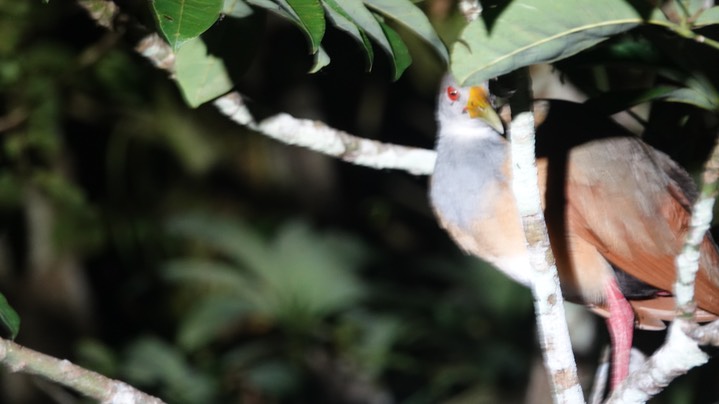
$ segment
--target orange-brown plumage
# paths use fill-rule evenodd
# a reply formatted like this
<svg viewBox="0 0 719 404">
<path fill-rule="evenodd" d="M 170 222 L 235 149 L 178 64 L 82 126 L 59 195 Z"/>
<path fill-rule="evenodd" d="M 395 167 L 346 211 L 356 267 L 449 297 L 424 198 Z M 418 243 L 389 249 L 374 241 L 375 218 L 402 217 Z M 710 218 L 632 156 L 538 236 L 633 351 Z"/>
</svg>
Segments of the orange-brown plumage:
<svg viewBox="0 0 719 404">
<path fill-rule="evenodd" d="M 675 257 L 680 252 L 689 223 L 691 205 L 697 195 L 696 187 L 684 170 L 664 154 L 652 148 L 607 119 L 597 117 L 580 104 L 553 101 L 536 103 L 537 119 L 537 162 L 540 188 L 551 244 L 556 260 L 563 292 L 568 299 L 584 303 L 606 317 L 615 347 L 614 385 L 626 375 L 632 324 L 649 329 L 663 328 L 662 321 L 671 320 L 675 311 L 671 293 L 675 277 Z M 496 131 L 502 129 L 494 112 L 485 108 L 468 114 L 467 110 L 483 104 L 467 100 L 485 92 L 457 89 L 451 79 L 445 79 L 444 86 L 454 90 L 452 100 L 439 97 L 439 120 L 438 159 L 430 190 L 432 202 L 441 224 L 464 250 L 490 262 L 519 282 L 529 285 L 531 276 L 520 218 L 511 188 L 511 160 L 507 141 Z M 697 320 L 707 321 L 719 315 L 719 250 L 708 233 L 701 245 L 700 269 L 696 279 Z"/>
</svg>

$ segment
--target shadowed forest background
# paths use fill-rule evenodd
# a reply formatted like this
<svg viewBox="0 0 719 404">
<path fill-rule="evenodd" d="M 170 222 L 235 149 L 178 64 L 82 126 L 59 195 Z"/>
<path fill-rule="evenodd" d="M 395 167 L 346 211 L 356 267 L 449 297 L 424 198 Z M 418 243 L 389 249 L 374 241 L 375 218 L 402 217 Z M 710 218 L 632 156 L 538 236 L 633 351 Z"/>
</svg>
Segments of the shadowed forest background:
<svg viewBox="0 0 719 404">
<path fill-rule="evenodd" d="M 117 378 L 172 403 L 448 403 L 545 402 L 547 394 L 537 351 L 531 293 L 473 258 L 464 256 L 435 222 L 426 197 L 427 178 L 358 167 L 313 152 L 281 144 L 231 123 L 211 106 L 189 109 L 172 81 L 134 52 L 132 27 L 120 34 L 100 29 L 74 1 L 0 1 L 0 289 L 22 317 L 18 343 Z M 317 74 L 307 74 L 312 64 L 303 33 L 285 21 L 259 11 L 247 19 L 247 36 L 227 39 L 218 29 L 216 41 L 235 41 L 256 57 L 234 60 L 230 72 L 258 118 L 280 112 L 320 121 L 353 134 L 390 143 L 433 148 L 435 131 L 434 108 L 436 87 L 445 69 L 426 45 L 405 35 L 414 63 L 396 83 L 386 57 L 378 56 L 368 74 L 365 56 L 350 37 L 330 28 L 323 43 L 333 62 Z M 85 402 L 74 394 L 47 381 L 3 371 L 0 377 L 0 403 Z M 718 365 L 716 359 L 677 381 L 655 400 L 660 403 L 704 403 L 719 400 Z M 713 142 L 713 133 L 688 133 L 685 138 L 674 136 L 672 124 L 654 121 L 659 130 L 650 141 L 696 173 Z M 588 386 L 607 336 L 600 319 L 580 313 L 580 321 L 569 325 L 586 345 L 577 351 L 582 376 Z M 420 4 L 447 44 L 454 40 L 464 22 L 452 1 L 432 0 Z M 117 2 L 148 25 L 154 24 L 144 1 Z M 637 332 L 638 345 L 649 352 L 662 342 L 663 333 Z M 578 78 L 590 75 L 592 70 L 571 59 L 565 63 Z M 658 114 L 679 117 L 686 105 L 657 106 Z"/>
</svg>

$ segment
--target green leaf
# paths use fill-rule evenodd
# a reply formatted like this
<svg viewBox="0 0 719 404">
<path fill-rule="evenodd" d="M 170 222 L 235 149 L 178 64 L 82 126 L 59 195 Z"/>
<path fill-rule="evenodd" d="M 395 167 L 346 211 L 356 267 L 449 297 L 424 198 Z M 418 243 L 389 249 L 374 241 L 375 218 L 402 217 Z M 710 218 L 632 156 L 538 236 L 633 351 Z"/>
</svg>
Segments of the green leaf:
<svg viewBox="0 0 719 404">
<path fill-rule="evenodd" d="M 414 32 L 430 44 L 436 51 L 445 63 L 449 61 L 449 56 L 446 47 L 437 34 L 424 13 L 409 0 L 364 0 L 366 4 L 377 11 L 403 25 Z"/>
<path fill-rule="evenodd" d="M 221 293 L 235 297 L 242 295 L 242 291 L 247 289 L 247 280 L 245 275 L 241 272 L 240 268 L 220 262 L 196 258 L 186 258 L 167 262 L 162 269 L 162 276 L 167 281 L 210 288 L 216 293 Z"/>
<path fill-rule="evenodd" d="M 191 351 L 203 347 L 219 336 L 222 332 L 232 326 L 242 318 L 248 311 L 248 305 L 235 297 L 219 296 L 213 296 L 194 304 L 192 309 L 183 319 L 183 321 L 178 331 L 178 344 L 185 349 Z"/>
<path fill-rule="evenodd" d="M 187 286 L 199 286 L 211 290 L 217 295 L 225 296 L 244 301 L 247 305 L 255 308 L 255 314 L 266 315 L 262 312 L 265 308 L 267 297 L 260 286 L 240 267 L 228 265 L 220 262 L 207 260 L 187 258 L 179 260 L 174 260 L 164 265 L 162 275 L 168 281 Z"/>
<path fill-rule="evenodd" d="M 209 28 L 219 18 L 223 5 L 223 0 L 154 0 L 152 3 L 155 16 L 159 26 L 160 30 L 174 50 L 177 50 L 187 41 L 197 37 Z"/>
<path fill-rule="evenodd" d="M 657 86 L 646 89 L 637 89 L 614 91 L 602 94 L 586 101 L 584 104 L 603 115 L 610 115 L 627 109 L 639 104 L 665 98 L 669 94 L 675 91 L 678 88 L 674 86 Z"/>
<path fill-rule="evenodd" d="M 699 90 L 692 88 L 681 88 L 673 91 L 664 98 L 665 101 L 672 102 L 682 103 L 691 105 L 711 111 L 715 111 L 719 108 L 718 100 L 707 97 L 705 93 Z"/>
<path fill-rule="evenodd" d="M 78 365 L 97 372 L 109 377 L 117 377 L 118 358 L 113 349 L 98 340 L 92 339 L 82 339 L 76 344 L 75 355 Z"/>
<path fill-rule="evenodd" d="M 222 9 L 222 13 L 228 16 L 239 18 L 247 17 L 253 13 L 252 9 L 245 1 L 241 0 L 224 0 L 223 8 Z"/>
<path fill-rule="evenodd" d="M 397 32 L 386 24 L 380 21 L 380 25 L 388 40 L 392 49 L 394 55 L 393 59 L 394 75 L 393 80 L 398 80 L 406 69 L 411 63 L 411 58 L 409 51 L 401 38 Z"/>
<path fill-rule="evenodd" d="M 302 25 L 299 20 L 299 19 L 291 9 L 288 11 L 284 8 L 278 4 L 270 0 L 247 0 L 247 3 L 267 10 L 274 13 L 279 16 L 286 19 L 291 21 L 303 30 L 309 37 L 309 34 Z"/>
<path fill-rule="evenodd" d="M 246 376 L 251 386 L 257 386 L 262 391 L 271 392 L 281 397 L 287 396 L 292 392 L 297 390 L 299 382 L 303 377 L 296 367 L 293 366 L 291 362 L 276 360 L 269 360 L 255 365 L 246 371 Z"/>
<path fill-rule="evenodd" d="M 311 53 L 314 54 L 318 52 L 325 30 L 325 20 L 324 11 L 319 0 L 277 0 L 281 5 L 286 1 L 295 13 L 304 27 L 310 41 Z"/>
<path fill-rule="evenodd" d="M 190 106 L 196 107 L 227 92 L 232 88 L 232 84 L 225 69 L 224 65 L 220 59 L 208 54 L 205 44 L 199 37 L 190 41 L 177 52 L 175 65 L 177 80 L 184 98 Z"/>
<path fill-rule="evenodd" d="M 398 318 L 387 316 L 380 316 L 370 315 L 366 313 L 352 313 L 351 321 L 356 323 L 357 327 L 362 330 L 362 336 L 354 343 L 352 348 L 353 358 L 370 377 L 374 378 L 378 377 L 383 370 L 387 368 L 388 363 L 391 359 L 393 346 L 404 331 L 402 321 Z"/>
<path fill-rule="evenodd" d="M 302 13 L 302 17 L 286 0 L 276 0 L 276 2 L 268 0 L 247 0 L 248 3 L 268 10 L 292 22 L 302 30 L 309 39 L 312 50 L 312 54 L 315 54 L 315 62 L 310 72 L 315 72 L 329 63 L 329 57 L 319 46 L 324 33 L 325 27 L 324 13 L 318 0 L 316 0 L 319 7 L 319 12 L 311 6 L 303 3 L 309 3 L 309 0 L 304 0 L 296 1 L 298 7 Z"/>
<path fill-rule="evenodd" d="M 373 14 L 364 5 L 361 0 L 330 0 L 338 7 L 344 11 L 356 25 L 370 37 L 377 42 L 380 46 L 390 57 L 394 59 L 394 53 L 391 45 L 380 24 Z M 330 1 L 325 0 L 329 5 Z"/>
<path fill-rule="evenodd" d="M 161 135 L 158 139 L 164 141 L 165 146 L 171 149 L 187 171 L 194 175 L 200 175 L 206 172 L 217 162 L 220 154 L 220 145 L 215 144 L 206 134 L 206 128 L 202 127 L 198 123 L 187 116 L 174 116 L 164 115 L 159 119 L 155 119 L 158 128 L 162 128 Z"/>
<path fill-rule="evenodd" d="M 87 209 L 89 204 L 86 199 L 86 195 L 81 188 L 71 181 L 64 175 L 55 171 L 50 171 L 38 170 L 32 174 L 32 182 L 48 195 L 56 202 L 66 206 Z"/>
<path fill-rule="evenodd" d="M 125 353 L 125 360 L 121 369 L 123 378 L 137 385 L 159 389 L 168 402 L 181 403 L 200 403 L 215 402 L 214 394 L 217 390 L 216 381 L 207 374 L 194 369 L 178 349 L 155 337 L 142 337 L 133 342 L 127 349 Z"/>
<path fill-rule="evenodd" d="M 680 88 L 669 94 L 665 99 L 667 101 L 684 103 L 696 106 L 712 112 L 719 110 L 719 94 L 711 81 L 706 76 L 699 72 L 694 72 L 690 75 L 684 75 L 680 73 L 673 72 L 666 69 L 658 70 L 659 75 L 671 78 L 683 84 L 684 88 Z"/>
<path fill-rule="evenodd" d="M 26 186 L 23 179 L 20 178 L 13 173 L 2 171 L 0 174 L 0 208 L 18 208 L 24 201 L 23 195 L 25 191 Z"/>
<path fill-rule="evenodd" d="M 372 46 L 368 38 L 357 26 L 352 20 L 350 16 L 339 6 L 335 0 L 324 0 L 323 4 L 328 17 L 333 24 L 338 28 L 346 32 L 364 47 L 366 58 L 367 56 L 367 71 L 371 70 L 373 64 L 374 54 Z"/>
<path fill-rule="evenodd" d="M 641 66 L 642 69 L 650 69 L 668 65 L 670 62 L 664 53 L 660 51 L 656 44 L 645 38 L 632 35 L 623 35 L 605 42 L 599 46 L 593 48 L 559 62 L 560 70 L 562 70 L 562 66 L 569 69 L 578 67 L 583 68 L 590 66 L 613 64 L 630 64 L 633 66 Z"/>
<path fill-rule="evenodd" d="M 313 232 L 306 224 L 294 222 L 282 227 L 273 244 L 275 263 L 272 270 L 256 274 L 276 297 L 277 301 L 276 311 L 280 320 L 291 326 L 307 326 L 314 320 L 320 317 L 353 306 L 365 293 L 362 284 L 352 271 L 362 260 L 364 253 L 356 241 L 339 235 L 327 235 L 321 236 Z"/>
<path fill-rule="evenodd" d="M 467 25 L 452 50 L 452 72 L 462 85 L 478 84 L 489 79 L 528 65 L 559 60 L 580 52 L 614 35 L 628 30 L 644 22 L 650 10 L 639 10 L 624 0 L 557 0 L 553 1 L 535 0 L 514 0 L 507 5 L 493 21 L 489 30 L 484 19 L 491 19 L 492 9 L 488 9 L 488 15 L 478 19 Z"/>
<path fill-rule="evenodd" d="M 715 6 L 708 9 L 701 13 L 693 25 L 695 27 L 701 27 L 709 25 L 718 24 L 719 22 L 719 6 Z"/>
<path fill-rule="evenodd" d="M 0 322 L 5 329 L 9 335 L 9 338 L 14 340 L 17 336 L 19 332 L 20 324 L 20 318 L 18 314 L 10 305 L 4 295 L 0 294 Z"/>
<path fill-rule="evenodd" d="M 709 2 L 706 0 L 681 0 L 686 7 L 690 17 L 695 15 L 699 12 L 703 10 L 707 10 L 711 8 L 710 6 L 708 9 L 707 5 L 713 5 L 714 1 Z M 674 3 L 674 7 L 678 9 L 679 5 Z"/>
<path fill-rule="evenodd" d="M 189 213 L 172 218 L 168 224 L 168 231 L 173 234 L 193 239 L 209 245 L 229 257 L 233 259 L 234 263 L 240 265 L 246 265 L 259 271 L 267 270 L 269 258 L 273 254 L 268 249 L 265 242 L 253 232 L 250 227 L 239 221 L 202 213 Z"/>
<path fill-rule="evenodd" d="M 330 63 L 330 59 L 329 55 L 325 52 L 324 48 L 320 47 L 314 56 L 314 62 L 312 67 L 308 73 L 315 73 L 317 72 Z"/>
</svg>

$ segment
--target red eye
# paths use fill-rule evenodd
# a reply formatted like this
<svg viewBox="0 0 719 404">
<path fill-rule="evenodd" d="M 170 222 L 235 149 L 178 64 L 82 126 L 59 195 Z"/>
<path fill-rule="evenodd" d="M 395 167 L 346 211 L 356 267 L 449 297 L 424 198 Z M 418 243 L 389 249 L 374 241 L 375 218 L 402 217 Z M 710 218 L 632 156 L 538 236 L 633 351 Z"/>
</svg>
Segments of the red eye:
<svg viewBox="0 0 719 404">
<path fill-rule="evenodd" d="M 459 98 L 459 91 L 455 88 L 451 86 L 450 85 L 447 89 L 447 94 L 448 98 L 452 101 L 457 101 Z"/>
</svg>

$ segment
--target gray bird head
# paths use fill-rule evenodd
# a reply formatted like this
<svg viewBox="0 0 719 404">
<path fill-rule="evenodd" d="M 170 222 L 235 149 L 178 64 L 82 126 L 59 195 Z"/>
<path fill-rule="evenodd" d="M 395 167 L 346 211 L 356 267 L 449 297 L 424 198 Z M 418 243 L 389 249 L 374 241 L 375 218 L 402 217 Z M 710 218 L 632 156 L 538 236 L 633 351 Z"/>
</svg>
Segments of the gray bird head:
<svg viewBox="0 0 719 404">
<path fill-rule="evenodd" d="M 492 106 L 489 97 L 489 93 L 486 82 L 481 86 L 461 87 L 457 84 L 451 74 L 446 74 L 442 80 L 438 99 L 437 118 L 440 126 L 450 124 L 466 123 L 469 125 L 490 127 L 500 134 L 504 132 L 502 121 Z"/>
</svg>

